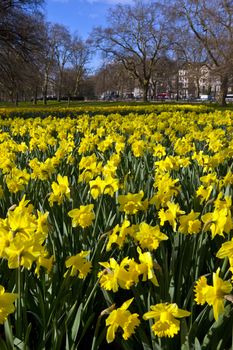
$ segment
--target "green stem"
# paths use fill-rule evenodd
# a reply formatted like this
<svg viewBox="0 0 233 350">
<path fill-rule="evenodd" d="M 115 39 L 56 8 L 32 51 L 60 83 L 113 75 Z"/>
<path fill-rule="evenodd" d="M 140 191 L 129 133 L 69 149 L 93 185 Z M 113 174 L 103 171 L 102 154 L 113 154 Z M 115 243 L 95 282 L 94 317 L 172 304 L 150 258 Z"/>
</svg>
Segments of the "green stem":
<svg viewBox="0 0 233 350">
<path fill-rule="evenodd" d="M 87 306 L 95 291 L 98 285 L 99 281 L 99 278 L 92 289 L 91 293 L 89 294 L 88 298 L 85 303 L 83 309 L 84 310 L 85 310 Z"/>
<path fill-rule="evenodd" d="M 21 300 L 22 294 L 22 284 L 21 286 L 22 281 L 21 270 L 20 265 L 17 270 L 17 279 L 16 283 L 17 287 L 17 292 L 18 296 L 16 306 L 17 304 L 16 318 L 17 316 L 16 323 L 16 336 L 20 339 L 22 340 L 22 326 L 23 322 L 22 317 L 22 304 Z"/>
<path fill-rule="evenodd" d="M 103 193 L 100 198 L 100 199 L 96 213 L 95 222 L 92 235 L 94 239 L 93 241 L 94 243 L 94 248 L 93 246 L 94 250 L 92 256 L 92 261 L 96 253 L 98 246 L 99 237 L 96 236 L 96 231 L 97 227 L 98 219 L 100 212 L 100 210 L 102 205 L 103 197 Z"/>
<path fill-rule="evenodd" d="M 103 199 L 103 194 L 101 194 L 98 206 L 96 213 L 95 222 L 93 230 L 93 237 L 95 237 L 96 230 L 98 221 L 98 219 L 100 212 L 101 207 Z"/>
<path fill-rule="evenodd" d="M 91 350 L 96 350 L 96 348 L 97 344 L 96 344 L 99 331 L 101 319 L 101 315 L 100 315 L 97 320 L 96 327 L 95 326 L 94 336 L 93 338 Z"/>
</svg>

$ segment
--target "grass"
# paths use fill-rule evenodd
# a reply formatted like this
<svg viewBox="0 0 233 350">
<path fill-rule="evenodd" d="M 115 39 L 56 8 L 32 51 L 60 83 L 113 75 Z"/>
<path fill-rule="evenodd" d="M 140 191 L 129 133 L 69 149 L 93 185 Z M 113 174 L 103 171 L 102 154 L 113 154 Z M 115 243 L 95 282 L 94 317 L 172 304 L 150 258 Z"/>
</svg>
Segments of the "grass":
<svg viewBox="0 0 233 350">
<path fill-rule="evenodd" d="M 14 102 L 0 102 L 0 108 L 24 108 L 52 108 L 50 107 L 59 108 L 59 107 L 64 108 L 68 107 L 70 108 L 74 107 L 91 106 L 104 106 L 111 105 L 109 106 L 126 105 L 143 105 L 154 104 L 149 102 L 145 103 L 140 101 L 141 102 L 129 101 L 70 101 L 70 102 L 69 106 L 67 101 L 63 101 L 59 102 L 55 101 L 48 101 L 46 106 L 42 101 L 38 101 L 36 105 L 31 102 L 19 102 L 17 107 Z"/>
<path fill-rule="evenodd" d="M 199 103 L 192 102 L 192 103 L 185 101 L 153 101 L 149 102 L 137 101 L 70 101 L 69 106 L 67 101 L 63 101 L 59 102 L 55 101 L 48 101 L 46 106 L 43 103 L 43 101 L 38 101 L 36 105 L 31 102 L 19 102 L 17 107 L 14 102 L 0 102 L 0 108 L 24 108 L 22 109 L 29 108 L 39 108 L 37 109 L 44 108 L 60 108 L 58 107 L 64 108 L 68 107 L 70 108 L 74 107 L 91 106 L 107 106 L 130 105 L 134 106 L 143 105 L 166 104 L 182 104 L 180 103 L 188 104 L 192 104 L 212 106 L 215 109 L 233 109 L 233 104 L 229 104 L 225 107 L 220 106 L 216 103 L 207 103 L 197 102 Z"/>
<path fill-rule="evenodd" d="M 137 101 L 70 101 L 69 106 L 67 101 L 59 101 L 61 102 L 53 101 L 47 101 L 47 105 L 43 105 L 43 101 L 38 101 L 36 105 L 31 102 L 19 102 L 17 107 L 14 102 L 0 102 L 0 108 L 19 109 L 19 108 L 26 109 L 24 108 L 43 109 L 51 109 L 64 108 L 83 107 L 87 106 L 91 107 L 110 106 L 122 106 L 127 105 L 134 106 L 143 105 L 166 104 L 178 105 L 183 104 L 189 104 L 204 105 L 209 107 L 213 107 L 213 109 L 218 110 L 233 110 L 233 103 L 228 104 L 228 105 L 223 107 L 216 103 L 195 102 L 179 101 L 153 101 L 149 102 Z"/>
</svg>

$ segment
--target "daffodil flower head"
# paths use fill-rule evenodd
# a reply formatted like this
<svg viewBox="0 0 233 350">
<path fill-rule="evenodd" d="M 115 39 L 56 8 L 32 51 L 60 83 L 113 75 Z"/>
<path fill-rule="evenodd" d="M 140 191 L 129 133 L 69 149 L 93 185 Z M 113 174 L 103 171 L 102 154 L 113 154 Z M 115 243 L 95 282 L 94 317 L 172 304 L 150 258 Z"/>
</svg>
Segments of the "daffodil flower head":
<svg viewBox="0 0 233 350">
<path fill-rule="evenodd" d="M 191 212 L 189 214 L 180 216 L 179 219 L 180 224 L 179 228 L 179 232 L 183 233 L 184 234 L 196 234 L 200 232 L 201 228 L 201 222 L 198 218 L 200 214 L 199 212 L 194 212 L 192 209 Z"/>
<path fill-rule="evenodd" d="M 14 167 L 11 171 L 10 173 L 5 176 L 5 180 L 8 188 L 10 192 L 15 193 L 19 192 L 17 191 L 22 191 L 28 183 L 30 179 L 30 174 L 28 174 L 26 169 L 21 170 L 16 167 Z"/>
<path fill-rule="evenodd" d="M 153 197 L 150 200 L 150 204 L 155 204 L 157 210 L 161 207 L 165 207 L 168 201 L 170 201 L 172 197 L 176 196 L 180 193 L 179 179 L 175 179 L 171 178 L 169 173 L 164 173 L 166 174 L 158 174 L 155 180 L 154 187 L 158 189 L 157 190 Z"/>
<path fill-rule="evenodd" d="M 102 271 L 97 275 L 100 279 L 100 283 L 101 287 L 107 290 L 112 290 L 113 292 L 117 292 L 119 288 L 126 289 L 130 289 L 132 285 L 136 284 L 138 282 L 138 278 L 140 273 L 138 269 L 138 264 L 132 259 L 126 257 L 118 264 L 114 258 L 110 258 L 110 262 L 100 262 L 99 264 L 106 269 Z"/>
<path fill-rule="evenodd" d="M 130 222 L 128 220 L 124 220 L 121 226 L 117 224 L 111 232 L 110 232 L 107 245 L 106 247 L 106 251 L 109 251 L 114 243 L 115 244 L 121 249 L 122 248 L 124 244 L 129 231 L 128 227 L 130 226 Z"/>
<path fill-rule="evenodd" d="M 141 249 L 138 247 L 137 246 L 137 251 L 139 255 L 140 264 L 138 264 L 137 268 L 140 275 L 142 274 L 143 276 L 142 281 L 150 280 L 155 286 L 159 286 L 158 281 L 154 273 L 152 256 L 150 252 L 146 252 L 142 253 Z"/>
<path fill-rule="evenodd" d="M 200 203 L 202 204 L 209 199 L 213 190 L 213 186 L 211 185 L 207 186 L 209 187 L 205 187 L 202 185 L 197 189 L 196 194 L 199 198 L 200 196 Z"/>
<path fill-rule="evenodd" d="M 3 324 L 7 318 L 9 314 L 13 313 L 15 310 L 14 301 L 17 299 L 18 295 L 14 293 L 6 293 L 4 287 L 2 286 L 0 286 L 0 324 Z"/>
<path fill-rule="evenodd" d="M 143 156 L 145 147 L 146 145 L 144 140 L 137 140 L 132 143 L 132 150 L 135 157 L 139 157 Z"/>
<path fill-rule="evenodd" d="M 88 262 L 87 257 L 90 253 L 90 251 L 81 251 L 81 252 L 77 254 L 74 256 L 69 257 L 66 261 L 65 264 L 67 268 L 71 268 L 70 275 L 70 276 L 74 276 L 78 275 L 78 278 L 83 279 L 85 278 L 90 271 L 92 267 L 92 265 L 91 261 L 89 261 Z M 65 278 L 68 273 L 68 271 L 67 271 L 64 276 Z"/>
<path fill-rule="evenodd" d="M 135 332 L 135 328 L 139 325 L 140 322 L 138 318 L 139 316 L 137 313 L 131 314 L 129 310 L 127 310 L 132 302 L 133 298 L 124 302 L 121 307 L 112 311 L 106 320 L 106 326 L 108 327 L 107 332 L 106 339 L 108 343 L 109 343 L 113 342 L 116 336 L 116 332 L 120 327 L 123 332 L 122 337 L 126 340 Z"/>
<path fill-rule="evenodd" d="M 7 217 L 6 219 L 0 222 L 0 226 L 3 226 L 1 232 L 2 243 L 0 246 L 0 256 L 8 260 L 8 267 L 11 269 L 18 268 L 19 266 L 23 266 L 28 269 L 30 269 L 33 262 L 37 260 L 41 255 L 45 256 L 46 253 L 44 243 L 48 233 L 47 224 L 47 219 L 48 213 L 43 214 L 37 210 L 38 218 L 33 212 L 33 206 L 29 204 L 29 201 L 24 196 L 17 206 L 15 205 L 8 210 Z"/>
<path fill-rule="evenodd" d="M 127 214 L 135 214 L 139 211 L 146 211 L 148 206 L 148 200 L 142 201 L 143 195 L 144 197 L 144 192 L 141 190 L 140 192 L 135 194 L 129 193 L 126 195 L 119 195 L 118 197 L 118 201 L 120 205 L 119 211 L 123 211 Z"/>
<path fill-rule="evenodd" d="M 177 222 L 177 217 L 182 214 L 185 214 L 185 212 L 181 210 L 179 204 L 172 202 L 168 201 L 167 204 L 168 209 L 166 211 L 162 208 L 159 212 L 160 224 L 162 227 L 167 220 L 172 227 L 174 232 L 175 230 L 176 232 Z"/>
<path fill-rule="evenodd" d="M 214 238 L 217 234 L 223 236 L 224 236 L 224 232 L 228 234 L 232 227 L 232 224 L 231 219 L 229 222 L 229 212 L 227 208 L 223 208 L 221 209 L 214 209 L 214 211 L 209 213 L 207 213 L 201 217 L 202 220 L 205 224 L 205 231 L 211 230 L 212 238 Z"/>
<path fill-rule="evenodd" d="M 175 318 L 181 318 L 190 316 L 190 312 L 178 308 L 177 304 L 159 303 L 161 304 L 151 305 L 150 308 L 152 310 L 148 312 L 143 315 L 143 319 L 146 320 L 152 318 L 154 319 L 154 323 L 151 328 L 155 335 L 159 337 L 174 337 L 179 332 L 180 328 L 180 321 Z"/>
<path fill-rule="evenodd" d="M 119 268 L 119 264 L 117 262 L 114 258 L 110 258 L 110 261 L 108 262 L 100 262 L 99 264 L 105 268 L 106 269 L 98 273 L 99 280 L 101 287 L 105 289 L 106 290 L 112 290 L 113 292 L 117 292 L 119 288 L 118 280 L 117 280 Z"/>
<path fill-rule="evenodd" d="M 90 192 L 93 199 L 97 199 L 101 194 L 103 194 L 105 186 L 105 183 L 103 179 L 102 180 L 100 176 L 99 175 L 96 179 L 89 182 L 90 188 Z"/>
<path fill-rule="evenodd" d="M 38 279 L 40 276 L 40 272 L 42 266 L 46 271 L 47 275 L 48 274 L 51 272 L 53 265 L 54 260 L 54 256 L 52 256 L 49 258 L 43 256 L 39 256 L 38 260 L 36 261 L 36 265 L 35 274 L 36 272 Z"/>
<path fill-rule="evenodd" d="M 62 177 L 59 173 L 57 177 L 57 182 L 53 182 L 52 185 L 52 192 L 50 195 L 49 200 L 50 206 L 53 206 L 53 203 L 56 202 L 60 205 L 63 202 L 64 198 L 70 198 L 70 190 L 69 186 L 68 177 L 66 176 Z"/>
<path fill-rule="evenodd" d="M 217 273 L 213 273 L 213 286 L 207 285 L 207 280 L 205 276 L 200 277 L 200 279 L 196 283 L 194 290 L 195 294 L 195 301 L 199 304 L 203 305 L 206 301 L 208 305 L 213 307 L 214 316 L 215 320 L 218 320 L 219 316 L 224 313 L 224 302 L 225 298 L 224 297 L 230 293 L 232 289 L 231 282 L 222 280 L 219 276 L 220 268 L 218 268 L 216 272 Z"/>
<path fill-rule="evenodd" d="M 161 232 L 159 226 L 151 226 L 146 223 L 147 222 L 142 222 L 139 226 L 139 230 L 136 234 L 136 238 L 140 244 L 141 248 L 150 250 L 150 251 L 154 250 L 158 248 L 159 244 L 162 240 L 167 240 L 168 238 L 166 235 Z"/>
<path fill-rule="evenodd" d="M 89 205 L 82 206 L 82 205 L 78 208 L 72 210 L 68 212 L 68 214 L 72 219 L 72 226 L 75 227 L 80 226 L 83 228 L 89 227 L 92 223 L 95 218 L 95 214 L 93 211 L 94 206 L 93 204 L 89 204 Z"/>
</svg>

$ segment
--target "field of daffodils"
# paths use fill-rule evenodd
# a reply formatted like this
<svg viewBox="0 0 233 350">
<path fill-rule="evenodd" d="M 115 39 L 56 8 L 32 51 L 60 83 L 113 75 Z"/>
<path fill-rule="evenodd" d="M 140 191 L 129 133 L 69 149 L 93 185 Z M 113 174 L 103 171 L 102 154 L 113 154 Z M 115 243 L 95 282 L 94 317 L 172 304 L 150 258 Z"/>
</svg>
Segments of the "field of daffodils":
<svg viewBox="0 0 233 350">
<path fill-rule="evenodd" d="M 217 111 L 203 106 L 158 105 L 154 106 L 84 107 L 71 110 L 0 110 L 0 350 L 51 350 L 103 350 L 107 349 L 140 350 L 228 350 L 233 348 L 233 276 L 233 204 L 233 111 Z"/>
</svg>

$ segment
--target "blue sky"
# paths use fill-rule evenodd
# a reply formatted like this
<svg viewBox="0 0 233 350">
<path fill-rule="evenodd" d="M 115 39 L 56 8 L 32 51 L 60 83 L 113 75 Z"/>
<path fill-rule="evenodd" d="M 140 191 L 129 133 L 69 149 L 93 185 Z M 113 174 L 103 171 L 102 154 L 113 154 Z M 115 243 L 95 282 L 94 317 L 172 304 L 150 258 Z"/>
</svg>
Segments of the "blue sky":
<svg viewBox="0 0 233 350">
<path fill-rule="evenodd" d="M 88 37 L 91 32 L 92 28 L 99 25 L 104 26 L 106 25 L 106 16 L 109 8 L 112 7 L 118 3 L 124 4 L 128 4 L 133 2 L 133 0 L 46 0 L 46 4 L 45 8 L 47 19 L 49 22 L 62 24 L 66 26 L 72 33 L 77 32 L 84 40 Z M 92 61 L 93 68 L 96 68 L 101 64 L 99 56 L 95 56 Z"/>
</svg>

